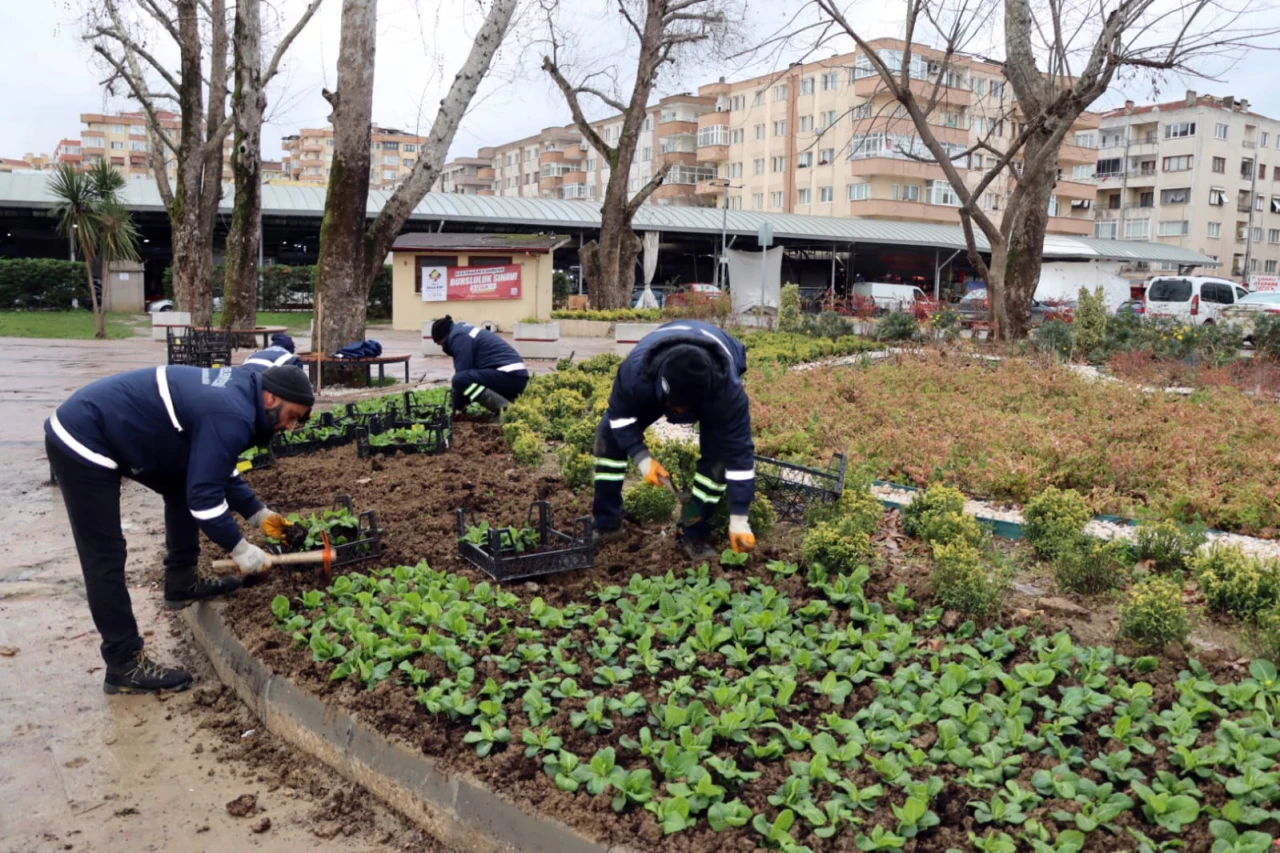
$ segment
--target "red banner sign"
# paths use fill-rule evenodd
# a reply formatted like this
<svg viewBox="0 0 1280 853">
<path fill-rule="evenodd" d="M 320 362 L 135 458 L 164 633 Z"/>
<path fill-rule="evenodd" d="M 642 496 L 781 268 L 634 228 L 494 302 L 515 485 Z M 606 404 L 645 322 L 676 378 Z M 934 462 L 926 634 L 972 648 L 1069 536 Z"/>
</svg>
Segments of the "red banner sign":
<svg viewBox="0 0 1280 853">
<path fill-rule="evenodd" d="M 521 297 L 521 264 L 484 267 L 448 267 L 447 299 L 451 301 L 458 300 L 515 299 Z"/>
</svg>

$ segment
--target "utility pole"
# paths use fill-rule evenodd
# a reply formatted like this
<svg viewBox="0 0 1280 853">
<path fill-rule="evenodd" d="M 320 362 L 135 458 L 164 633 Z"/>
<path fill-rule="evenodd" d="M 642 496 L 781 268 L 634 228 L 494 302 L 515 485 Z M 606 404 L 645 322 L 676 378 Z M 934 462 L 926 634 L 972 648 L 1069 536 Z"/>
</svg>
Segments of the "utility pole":
<svg viewBox="0 0 1280 853">
<path fill-rule="evenodd" d="M 712 282 L 721 290 L 725 289 L 722 268 L 727 262 L 727 217 L 729 206 L 729 189 L 734 188 L 742 188 L 742 185 L 732 185 L 728 179 L 722 179 L 723 195 L 722 226 L 722 237 L 720 257 L 718 258 Z"/>
<path fill-rule="evenodd" d="M 1254 215 L 1256 207 L 1256 187 L 1258 172 L 1258 157 L 1256 151 L 1251 161 L 1251 184 L 1248 205 L 1248 223 L 1246 233 L 1245 251 L 1243 265 L 1241 273 L 1244 286 L 1249 290 L 1249 285 L 1253 229 L 1254 229 Z"/>
</svg>

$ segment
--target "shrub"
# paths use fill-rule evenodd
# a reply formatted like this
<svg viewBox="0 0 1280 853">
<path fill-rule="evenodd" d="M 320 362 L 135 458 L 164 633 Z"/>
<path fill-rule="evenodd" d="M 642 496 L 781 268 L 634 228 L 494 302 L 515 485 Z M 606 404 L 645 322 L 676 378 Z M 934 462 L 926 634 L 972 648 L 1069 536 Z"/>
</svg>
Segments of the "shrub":
<svg viewBox="0 0 1280 853">
<path fill-rule="evenodd" d="M 562 476 L 570 490 L 578 491 L 594 487 L 594 459 L 590 454 L 575 452 L 573 448 L 566 446 L 559 455 Z"/>
<path fill-rule="evenodd" d="M 646 437 L 646 444 L 650 453 L 673 477 L 678 488 L 687 490 L 692 487 L 700 452 L 698 445 L 692 442 L 677 440 L 664 440 Z"/>
<path fill-rule="evenodd" d="M 1206 606 L 1210 611 L 1240 617 L 1249 617 L 1273 606 L 1280 600 L 1280 573 L 1275 562 L 1251 557 L 1236 547 L 1214 543 L 1209 549 L 1190 558 L 1188 565 L 1197 579 L 1205 598 Z"/>
<path fill-rule="evenodd" d="M 909 535 L 925 539 L 924 530 L 929 516 L 956 513 L 964 514 L 965 497 L 958 489 L 938 483 L 931 486 L 925 490 L 915 493 L 912 501 L 901 510 L 902 525 L 903 531 Z"/>
<path fill-rule="evenodd" d="M 980 550 L 969 542 L 961 539 L 950 543 L 938 543 L 933 546 L 934 564 L 930 580 L 941 605 L 981 620 L 998 614 L 1010 584 L 1006 572 L 986 566 Z"/>
<path fill-rule="evenodd" d="M 1072 359 L 1076 346 L 1074 324 L 1055 318 L 1047 321 L 1037 330 L 1032 340 L 1037 351 L 1055 356 L 1064 360 Z"/>
<path fill-rule="evenodd" d="M 766 364 L 792 365 L 816 361 L 824 358 L 849 355 L 878 349 L 877 345 L 864 339 L 848 334 L 834 338 L 818 337 L 809 334 L 754 332 L 740 337 L 748 352 L 749 365 L 758 366 Z"/>
<path fill-rule="evenodd" d="M 77 300 L 81 308 L 91 307 L 85 264 L 79 261 L 70 261 L 41 258 L 0 258 L 0 310 L 71 310 L 73 300 Z"/>
<path fill-rule="evenodd" d="M 553 293 L 553 306 L 562 306 L 566 303 L 572 288 L 572 281 L 567 273 L 560 271 L 554 271 L 552 275 Z"/>
<path fill-rule="evenodd" d="M 516 430 L 514 437 L 509 441 L 514 457 L 519 464 L 534 467 L 540 465 L 544 457 L 544 445 L 538 435 L 526 429 Z"/>
<path fill-rule="evenodd" d="M 1280 607 L 1274 607 L 1258 614 L 1256 627 L 1252 639 L 1257 656 L 1271 661 L 1280 666 Z"/>
<path fill-rule="evenodd" d="M 1060 587 L 1066 590 L 1086 594 L 1096 594 L 1121 587 L 1127 576 L 1129 548 L 1120 540 L 1103 541 L 1092 537 L 1081 535 L 1073 543 L 1061 549 L 1054 562 L 1054 577 Z"/>
<path fill-rule="evenodd" d="M 800 331 L 801 319 L 799 285 L 790 283 L 783 286 L 780 293 L 777 329 L 781 332 L 792 333 Z"/>
<path fill-rule="evenodd" d="M 1171 521 L 1141 524 L 1137 530 L 1135 547 L 1137 560 L 1152 561 L 1156 570 L 1165 572 L 1186 571 L 1189 560 L 1207 540 L 1203 526 L 1185 527 Z"/>
<path fill-rule="evenodd" d="M 641 482 L 629 488 L 623 495 L 624 510 L 632 514 L 640 524 L 657 524 L 670 522 L 678 502 L 675 494 L 665 487 L 652 485 L 646 482 Z"/>
<path fill-rule="evenodd" d="M 815 317 L 811 316 L 806 318 L 800 330 L 809 336 L 834 339 L 851 335 L 853 331 L 852 323 L 845 317 L 834 311 L 823 311 Z"/>
<path fill-rule="evenodd" d="M 505 409 L 502 414 L 502 427 L 504 439 L 511 445 L 516 434 L 522 431 L 542 435 L 549 431 L 550 427 L 549 423 L 540 410 L 539 401 L 527 396 L 518 399 Z"/>
<path fill-rule="evenodd" d="M 621 322 L 632 322 L 643 323 L 662 322 L 664 313 L 659 309 L 614 309 L 610 310 L 553 310 L 551 314 L 551 320 L 578 320 L 597 321 L 614 323 Z"/>
<path fill-rule="evenodd" d="M 917 321 L 912 315 L 904 312 L 891 312 L 879 323 L 874 332 L 875 339 L 881 341 L 899 341 L 910 340 L 915 336 L 917 329 Z"/>
<path fill-rule="evenodd" d="M 989 529 L 985 527 L 974 517 L 962 512 L 935 512 L 925 516 L 920 537 L 930 544 L 949 544 L 957 542 L 967 542 L 982 551 L 989 542 L 991 534 Z"/>
<path fill-rule="evenodd" d="M 873 552 L 870 538 L 866 533 L 856 530 L 851 522 L 836 523 L 820 522 L 812 527 L 805 533 L 801 545 L 802 558 L 806 565 L 820 564 L 830 572 L 848 574 L 866 562 Z"/>
<path fill-rule="evenodd" d="M 1074 314 L 1074 324 L 1076 328 L 1075 341 L 1078 352 L 1087 359 L 1093 361 L 1103 360 L 1104 355 L 1103 346 L 1106 338 L 1107 320 L 1107 312 L 1103 290 L 1098 286 L 1091 295 L 1087 288 L 1081 286 L 1078 296 L 1078 306 Z"/>
<path fill-rule="evenodd" d="M 1147 647 L 1162 647 L 1173 641 L 1184 642 L 1191 629 L 1189 618 L 1182 600 L 1182 591 L 1179 584 L 1166 578 L 1151 577 L 1130 587 L 1126 602 L 1120 608 L 1120 635 Z"/>
<path fill-rule="evenodd" d="M 605 352 L 587 359 L 575 365 L 574 369 L 583 373 L 613 377 L 612 376 L 624 359 L 614 352 Z"/>
<path fill-rule="evenodd" d="M 809 511 L 806 520 L 809 525 L 825 522 L 847 525 L 850 529 L 862 532 L 870 536 L 876 529 L 884 512 L 884 505 L 867 489 L 847 483 L 839 499 L 835 502 L 813 506 Z"/>
<path fill-rule="evenodd" d="M 1280 316 L 1260 312 L 1254 321 L 1252 336 L 1256 354 L 1272 360 L 1280 360 Z"/>
<path fill-rule="evenodd" d="M 756 495 L 748 510 L 748 521 L 755 536 L 759 539 L 765 538 L 772 532 L 777 520 L 776 512 L 771 502 L 764 495 Z M 729 510 L 727 499 L 722 499 L 718 503 L 709 520 L 710 532 L 717 537 L 728 537 Z"/>
<path fill-rule="evenodd" d="M 1091 512 L 1082 497 L 1072 489 L 1060 490 L 1051 486 L 1026 504 L 1023 511 L 1025 535 L 1028 541 L 1040 556 L 1049 559 L 1055 558 L 1061 549 L 1074 543 L 1091 518 Z"/>
<path fill-rule="evenodd" d="M 579 452 L 590 455 L 594 452 L 595 434 L 599 422 L 595 418 L 584 417 L 565 430 L 563 436 L 564 444 Z"/>
<path fill-rule="evenodd" d="M 553 391 L 540 399 L 537 404 L 549 426 L 541 433 L 545 439 L 558 440 L 564 438 L 565 434 L 580 422 L 586 419 L 587 401 L 580 392 L 564 388 Z"/>
</svg>

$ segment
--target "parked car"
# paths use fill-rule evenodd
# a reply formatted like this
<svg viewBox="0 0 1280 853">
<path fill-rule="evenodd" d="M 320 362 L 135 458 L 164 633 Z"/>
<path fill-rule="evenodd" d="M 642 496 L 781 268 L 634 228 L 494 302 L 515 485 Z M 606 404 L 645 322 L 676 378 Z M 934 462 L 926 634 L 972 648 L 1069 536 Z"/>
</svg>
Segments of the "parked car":
<svg viewBox="0 0 1280 853">
<path fill-rule="evenodd" d="M 862 282 L 853 284 L 850 297 L 859 297 L 872 300 L 878 310 L 911 312 L 915 303 L 932 303 L 931 298 L 915 285 L 877 282 Z"/>
<path fill-rule="evenodd" d="M 1212 324 L 1220 321 L 1222 311 L 1247 295 L 1249 291 L 1229 280 L 1209 277 L 1188 276 L 1153 277 L 1146 290 L 1144 300 L 1144 316 L 1173 319 L 1193 325 Z"/>
<path fill-rule="evenodd" d="M 701 283 L 694 283 L 683 287 L 667 296 L 663 302 L 664 307 L 668 305 L 679 306 L 692 302 L 696 304 L 701 300 L 714 300 L 722 298 L 725 294 L 722 290 L 713 284 Z"/>
<path fill-rule="evenodd" d="M 1236 324 L 1241 328 L 1246 343 L 1253 343 L 1254 324 L 1257 317 L 1262 314 L 1280 314 L 1280 292 L 1254 292 L 1246 295 L 1238 300 L 1234 305 L 1224 308 L 1221 313 L 1221 322 Z"/>
<path fill-rule="evenodd" d="M 631 300 L 631 308 L 639 308 L 639 302 L 644 292 L 643 286 L 633 289 Z M 659 309 L 663 306 L 666 296 L 665 292 L 656 288 L 651 288 L 653 295 L 657 302 Z"/>
<path fill-rule="evenodd" d="M 172 299 L 163 298 L 154 300 L 147 304 L 147 312 L 151 313 L 170 312 L 175 310 L 175 304 Z"/>
<path fill-rule="evenodd" d="M 1075 300 L 1033 300 L 1032 305 L 1031 327 L 1038 327 L 1048 320 L 1056 319 L 1072 323 L 1077 305 Z M 967 293 L 956 305 L 956 310 L 960 317 L 962 325 L 970 325 L 976 322 L 987 322 L 990 318 L 990 309 L 986 288 L 978 288 Z"/>
<path fill-rule="evenodd" d="M 1144 307 L 1141 300 L 1130 299 L 1121 304 L 1116 311 L 1116 316 L 1122 316 L 1126 314 L 1132 314 L 1141 317 L 1144 313 Z"/>
</svg>

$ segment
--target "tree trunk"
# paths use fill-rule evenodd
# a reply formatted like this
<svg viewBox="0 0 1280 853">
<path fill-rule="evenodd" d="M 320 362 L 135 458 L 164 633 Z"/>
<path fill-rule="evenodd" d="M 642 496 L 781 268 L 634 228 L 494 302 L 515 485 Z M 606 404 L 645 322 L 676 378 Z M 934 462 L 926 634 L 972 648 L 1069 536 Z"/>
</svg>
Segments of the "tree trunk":
<svg viewBox="0 0 1280 853">
<path fill-rule="evenodd" d="M 172 235 L 174 297 L 179 310 L 191 312 L 193 325 L 208 325 L 211 320 L 211 298 L 201 296 L 206 289 L 209 271 L 201 245 L 199 211 L 201 189 L 203 140 L 200 126 L 204 104 L 198 0 L 177 0 L 181 76 L 180 107 L 181 123 L 178 147 L 176 189 L 170 211 Z"/>
<path fill-rule="evenodd" d="M 370 169 L 370 138 L 376 40 L 377 0 L 344 0 L 338 60 L 337 92 L 325 94 L 333 108 L 334 147 L 324 213 L 321 225 L 319 257 L 316 266 L 317 338 L 313 341 L 312 350 L 331 353 L 345 345 L 364 340 L 368 285 L 364 278 L 366 246 L 366 216 Z"/>
<path fill-rule="evenodd" d="M 231 156 L 231 166 L 234 177 L 234 209 L 226 246 L 222 314 L 222 325 L 227 328 L 253 328 L 257 320 L 258 276 L 258 257 L 260 246 L 261 191 L 261 131 L 266 103 L 262 83 L 260 0 L 237 0 L 234 37 L 235 53 L 235 88 L 233 98 L 233 114 L 235 118 L 235 143 Z"/>
<path fill-rule="evenodd" d="M 1000 301 L 1003 317 L 999 327 L 1001 340 L 1016 341 L 1026 336 L 1031 324 L 1032 304 L 1041 273 L 1044 239 L 1049 217 L 1048 208 L 1056 181 L 1056 157 L 1047 168 L 1037 170 L 1036 174 L 1026 169 L 1020 179 L 1007 215 L 1012 224 L 1008 229 L 1007 246 L 1001 276 L 1003 286 Z M 1032 162 L 1045 147 L 1047 140 L 1039 135 L 1031 135 L 1024 148 L 1024 162 Z"/>
<path fill-rule="evenodd" d="M 82 254 L 84 254 L 91 302 L 95 320 L 95 338 L 106 338 L 103 313 L 103 308 L 98 298 L 96 289 L 94 287 L 93 262 L 91 255 L 83 250 L 82 246 Z"/>
<path fill-rule="evenodd" d="M 641 243 L 632 231 L 630 219 L 627 215 L 627 171 L 615 169 L 611 174 L 602 209 L 601 228 L 598 240 L 593 242 L 594 249 L 590 251 L 584 246 L 581 260 L 584 275 L 589 286 L 592 306 L 600 310 L 611 310 L 630 307 L 630 297 L 634 284 L 634 267 Z"/>
<path fill-rule="evenodd" d="M 222 190 L 223 146 L 225 131 L 222 125 L 226 116 L 226 108 L 228 37 L 226 25 L 226 0 L 209 0 L 210 16 L 210 68 L 203 144 L 197 153 L 200 168 L 199 221 L 203 275 L 195 298 L 211 319 L 215 282 L 213 255 L 214 233 Z"/>
</svg>

